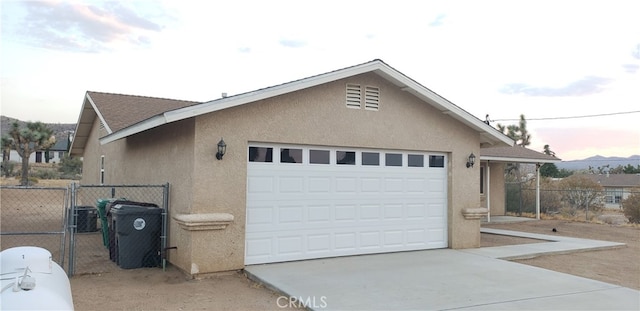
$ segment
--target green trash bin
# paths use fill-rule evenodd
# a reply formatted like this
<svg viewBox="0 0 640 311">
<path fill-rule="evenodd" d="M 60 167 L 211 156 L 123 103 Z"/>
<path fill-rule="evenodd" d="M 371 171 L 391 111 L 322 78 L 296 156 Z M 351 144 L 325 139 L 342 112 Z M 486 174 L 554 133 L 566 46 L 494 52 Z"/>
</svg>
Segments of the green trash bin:
<svg viewBox="0 0 640 311">
<path fill-rule="evenodd" d="M 99 198 L 96 205 L 98 211 L 98 215 L 100 219 L 102 234 L 103 241 L 103 245 L 107 248 L 109 248 L 109 234 L 108 221 L 106 213 L 106 208 L 109 203 L 113 203 L 117 200 L 127 200 L 123 198 L 115 199 L 117 198 Z"/>
</svg>

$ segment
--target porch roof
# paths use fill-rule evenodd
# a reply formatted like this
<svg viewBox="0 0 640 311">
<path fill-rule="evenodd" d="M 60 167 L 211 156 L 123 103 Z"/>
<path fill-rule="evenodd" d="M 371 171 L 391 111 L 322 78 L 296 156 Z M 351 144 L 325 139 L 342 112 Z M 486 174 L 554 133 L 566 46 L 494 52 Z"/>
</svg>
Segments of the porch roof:
<svg viewBox="0 0 640 311">
<path fill-rule="evenodd" d="M 520 146 L 510 146 L 506 147 L 495 147 L 481 148 L 480 153 L 480 161 L 491 161 L 515 163 L 530 163 L 534 164 L 543 163 L 552 163 L 561 162 L 560 158 L 555 157 Z"/>
</svg>

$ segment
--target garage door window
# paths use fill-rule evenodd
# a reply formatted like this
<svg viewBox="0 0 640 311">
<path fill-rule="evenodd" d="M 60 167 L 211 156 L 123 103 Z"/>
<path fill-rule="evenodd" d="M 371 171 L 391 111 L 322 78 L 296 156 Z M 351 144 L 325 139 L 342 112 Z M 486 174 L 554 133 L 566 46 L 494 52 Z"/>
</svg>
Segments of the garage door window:
<svg viewBox="0 0 640 311">
<path fill-rule="evenodd" d="M 309 149 L 309 160 L 310 164 L 330 164 L 330 151 L 328 150 L 315 150 L 311 149 L 310 151 Z"/>
<path fill-rule="evenodd" d="M 249 161 L 252 162 L 274 162 L 272 161 L 273 153 L 273 148 L 269 147 L 249 147 Z"/>
<path fill-rule="evenodd" d="M 444 166 L 444 156 L 440 156 L 433 155 L 429 156 L 429 167 L 438 167 L 443 168 Z"/>
<path fill-rule="evenodd" d="M 302 149 L 281 148 L 281 153 L 280 162 L 283 163 L 302 163 L 303 159 L 302 153 Z"/>
<path fill-rule="evenodd" d="M 391 153 L 387 153 L 386 155 L 385 153 L 385 165 L 388 166 L 397 166 L 401 167 L 402 165 L 402 154 Z"/>
<path fill-rule="evenodd" d="M 424 167 L 424 156 L 422 155 L 409 154 L 408 157 L 408 166 L 411 167 Z"/>
<path fill-rule="evenodd" d="M 355 165 L 355 152 L 351 151 L 336 151 L 336 157 L 337 161 L 336 163 L 340 165 Z"/>
<path fill-rule="evenodd" d="M 379 166 L 380 162 L 380 157 L 379 153 L 369 152 L 362 152 L 362 165 L 377 166 Z"/>
</svg>

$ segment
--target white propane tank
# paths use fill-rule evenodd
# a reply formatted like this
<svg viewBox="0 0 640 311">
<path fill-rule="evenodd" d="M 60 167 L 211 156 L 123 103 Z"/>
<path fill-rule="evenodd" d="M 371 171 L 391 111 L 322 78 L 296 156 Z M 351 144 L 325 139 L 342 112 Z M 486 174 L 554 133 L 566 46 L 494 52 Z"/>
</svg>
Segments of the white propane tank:
<svg viewBox="0 0 640 311">
<path fill-rule="evenodd" d="M 2 291 L 0 297 L 0 310 L 74 310 L 69 279 L 64 270 L 56 263 L 52 261 L 52 254 L 47 250 L 39 247 L 26 246 L 6 249 L 0 253 L 0 270 Z"/>
</svg>

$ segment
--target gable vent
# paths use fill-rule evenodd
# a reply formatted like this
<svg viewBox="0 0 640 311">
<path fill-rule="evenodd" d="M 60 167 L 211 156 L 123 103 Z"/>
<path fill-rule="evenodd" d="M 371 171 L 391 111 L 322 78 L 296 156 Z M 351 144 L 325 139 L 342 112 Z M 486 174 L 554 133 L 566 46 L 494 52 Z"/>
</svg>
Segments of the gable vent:
<svg viewBox="0 0 640 311">
<path fill-rule="evenodd" d="M 349 109 L 350 108 L 360 109 L 361 105 L 361 89 L 360 85 L 352 84 L 347 84 L 346 89 L 346 105 Z"/>
<path fill-rule="evenodd" d="M 373 110 L 377 111 L 379 109 L 380 93 L 379 88 L 370 86 L 366 86 L 365 89 L 365 109 L 369 110 Z"/>
</svg>

